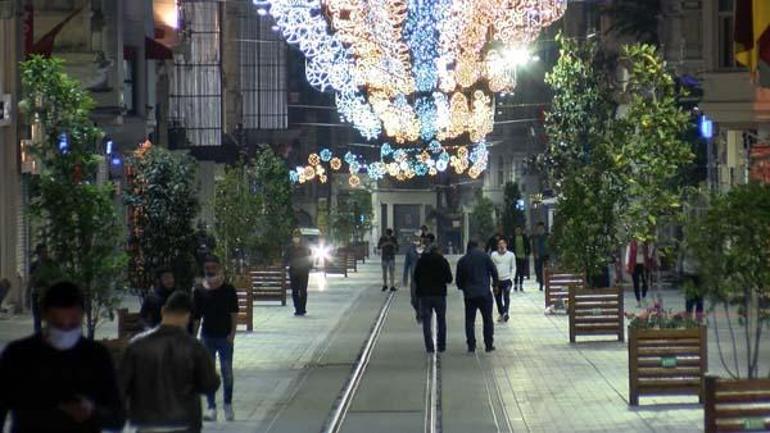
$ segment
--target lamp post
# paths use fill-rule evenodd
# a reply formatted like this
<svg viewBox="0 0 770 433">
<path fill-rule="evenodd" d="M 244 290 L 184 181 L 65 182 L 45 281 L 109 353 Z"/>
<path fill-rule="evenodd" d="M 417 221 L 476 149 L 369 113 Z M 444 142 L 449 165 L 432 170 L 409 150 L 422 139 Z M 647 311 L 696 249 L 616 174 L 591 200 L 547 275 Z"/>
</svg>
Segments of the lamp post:
<svg viewBox="0 0 770 433">
<path fill-rule="evenodd" d="M 701 137 L 706 140 L 707 162 L 707 179 L 708 187 L 712 190 L 714 190 L 716 185 L 714 161 L 713 136 L 713 120 L 704 114 L 699 118 L 699 129 Z"/>
</svg>

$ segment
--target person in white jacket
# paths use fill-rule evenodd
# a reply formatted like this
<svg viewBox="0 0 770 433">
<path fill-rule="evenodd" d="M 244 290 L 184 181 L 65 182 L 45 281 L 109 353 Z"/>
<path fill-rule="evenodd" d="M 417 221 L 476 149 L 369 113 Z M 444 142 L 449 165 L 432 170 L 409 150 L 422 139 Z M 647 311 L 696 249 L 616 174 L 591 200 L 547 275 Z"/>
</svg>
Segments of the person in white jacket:
<svg viewBox="0 0 770 433">
<path fill-rule="evenodd" d="M 516 258 L 514 253 L 508 250 L 507 241 L 504 239 L 500 239 L 497 244 L 497 250 L 491 253 L 491 258 L 497 269 L 499 276 L 499 281 L 498 286 L 494 288 L 495 298 L 499 315 L 498 321 L 506 323 L 509 319 L 510 293 L 513 284 L 512 280 L 516 272 Z"/>
</svg>

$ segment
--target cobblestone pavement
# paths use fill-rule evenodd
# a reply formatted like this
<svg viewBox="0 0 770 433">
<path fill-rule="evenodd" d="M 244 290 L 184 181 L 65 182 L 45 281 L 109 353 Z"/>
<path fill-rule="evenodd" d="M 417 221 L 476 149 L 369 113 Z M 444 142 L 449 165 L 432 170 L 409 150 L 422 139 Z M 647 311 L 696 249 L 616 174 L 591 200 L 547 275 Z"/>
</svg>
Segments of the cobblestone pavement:
<svg viewBox="0 0 770 433">
<path fill-rule="evenodd" d="M 496 325 L 496 351 L 493 355 L 480 354 L 476 357 L 465 354 L 461 296 L 452 285 L 448 302 L 448 350 L 442 357 L 442 396 L 445 432 L 452 433 L 488 431 L 541 432 L 698 432 L 703 430 L 703 412 L 695 397 L 641 397 L 641 407 L 628 407 L 628 369 L 626 344 L 602 339 L 580 339 L 577 344 L 569 344 L 567 316 L 543 314 L 543 296 L 531 281 L 523 293 L 512 293 L 511 322 Z M 328 410 L 326 401 L 336 396 L 383 299 L 379 292 L 379 265 L 369 262 L 348 278 L 332 276 L 325 280 L 316 274 L 312 276 L 307 318 L 294 318 L 290 305 L 259 303 L 255 305 L 253 333 L 240 332 L 236 338 L 234 403 L 237 421 L 232 423 L 219 422 L 205 424 L 205 432 L 277 432 L 290 431 L 272 427 L 287 415 L 284 410 L 299 399 L 315 402 L 314 410 L 296 415 L 314 419 L 303 423 L 298 420 L 292 432 L 318 431 L 317 425 Z M 409 328 L 401 325 L 395 337 L 382 339 L 389 352 L 388 366 L 403 352 L 403 363 L 425 363 L 417 354 L 422 350 L 420 330 L 414 325 L 414 338 L 409 337 Z M 394 400 L 404 399 L 403 390 L 414 389 L 415 372 L 399 375 L 397 370 L 390 372 L 392 380 L 376 380 L 379 393 Z M 0 345 L 28 333 L 32 321 L 26 317 L 0 319 Z M 392 320 L 410 320 L 407 291 L 399 291 Z M 495 386 L 504 401 L 503 410 L 491 411 L 480 390 Z M 723 375 L 713 332 L 709 330 L 709 372 Z M 678 290 L 661 292 L 665 307 L 677 311 L 683 308 L 684 302 Z M 98 338 L 115 335 L 114 323 L 99 329 Z M 762 371 L 766 372 L 770 361 L 770 344 L 765 344 Z M 626 306 L 634 309 L 633 293 L 626 291 Z M 346 344 L 332 346 L 330 340 L 344 337 Z M 308 379 L 308 373 L 314 369 L 319 377 Z"/>
</svg>

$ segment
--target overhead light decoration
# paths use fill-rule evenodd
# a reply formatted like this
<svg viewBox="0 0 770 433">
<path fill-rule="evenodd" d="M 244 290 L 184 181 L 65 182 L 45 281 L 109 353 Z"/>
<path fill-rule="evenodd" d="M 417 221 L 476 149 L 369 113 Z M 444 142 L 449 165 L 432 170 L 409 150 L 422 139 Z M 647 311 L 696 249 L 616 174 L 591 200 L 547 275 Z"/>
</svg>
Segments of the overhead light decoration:
<svg viewBox="0 0 770 433">
<path fill-rule="evenodd" d="M 433 153 L 445 145 L 471 145 L 482 141 L 493 130 L 495 93 L 511 93 L 516 85 L 516 67 L 535 59 L 526 48 L 536 39 L 542 30 L 561 17 L 566 10 L 567 0 L 252 0 L 258 10 L 271 15 L 287 42 L 298 46 L 306 58 L 306 76 L 309 83 L 321 91 L 333 91 L 340 118 L 354 126 L 365 139 L 387 141 L 391 147 L 426 148 Z M 405 179 L 431 169 L 418 169 L 402 173 Z M 461 158 L 455 165 L 462 168 L 471 165 Z"/>
</svg>

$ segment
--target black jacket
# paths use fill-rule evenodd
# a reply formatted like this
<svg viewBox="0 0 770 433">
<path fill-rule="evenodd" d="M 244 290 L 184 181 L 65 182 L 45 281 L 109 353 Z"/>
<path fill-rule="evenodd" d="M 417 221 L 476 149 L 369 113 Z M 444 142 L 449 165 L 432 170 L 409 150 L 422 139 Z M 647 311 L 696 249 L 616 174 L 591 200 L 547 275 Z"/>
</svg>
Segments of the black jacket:
<svg viewBox="0 0 770 433">
<path fill-rule="evenodd" d="M 134 338 L 126 350 L 121 365 L 120 379 L 128 405 L 129 419 L 134 425 L 148 427 L 168 427 L 172 426 L 187 427 L 192 432 L 199 432 L 202 424 L 200 394 L 215 392 L 219 386 L 220 380 L 216 373 L 214 364 L 204 346 L 184 329 L 173 326 L 162 325 Z"/>
<path fill-rule="evenodd" d="M 456 280 L 458 288 L 464 292 L 465 298 L 473 298 L 491 296 L 491 292 L 490 285 L 493 283 L 497 285 L 499 277 L 496 267 L 489 256 L 479 249 L 473 249 L 461 258 L 457 265 Z"/>
<path fill-rule="evenodd" d="M 284 264 L 289 267 L 290 274 L 295 275 L 305 275 L 309 274 L 313 266 L 313 262 L 312 251 L 304 245 L 295 245 L 291 244 L 286 251 L 284 258 Z"/>
<path fill-rule="evenodd" d="M 83 338 L 70 350 L 59 351 L 49 345 L 40 333 L 26 338 L 10 343 L 0 356 L 0 408 L 9 410 L 13 418 L 11 433 L 98 433 L 105 429 L 120 430 L 124 424 L 124 413 L 111 356 L 107 349 L 98 343 Z M 94 403 L 94 417 L 81 424 L 77 424 L 58 408 L 61 404 L 75 402 L 80 395 Z M 4 420 L 0 418 L 0 432 Z"/>
<path fill-rule="evenodd" d="M 157 287 L 145 297 L 140 310 L 140 315 L 146 329 L 156 327 L 161 321 L 161 311 L 163 306 L 171 294 L 173 293 L 174 289 L 169 290 L 162 287 Z"/>
<path fill-rule="evenodd" d="M 414 278 L 416 285 L 416 295 L 419 297 L 432 296 L 447 296 L 447 284 L 451 283 L 453 278 L 448 261 L 435 250 L 426 251 L 418 260 L 415 269 Z"/>
</svg>

